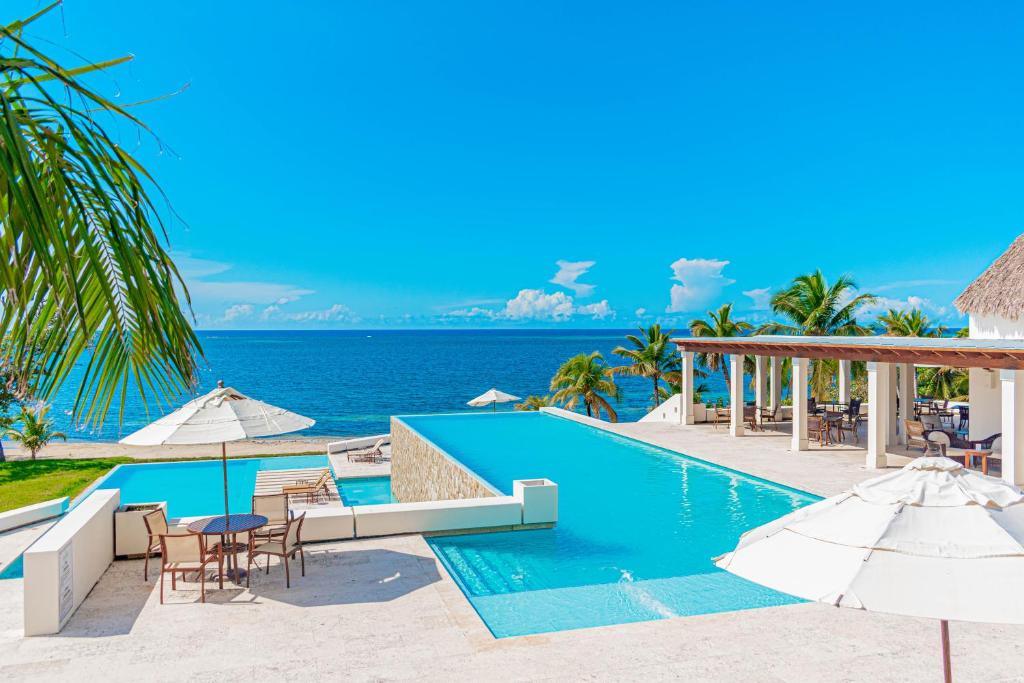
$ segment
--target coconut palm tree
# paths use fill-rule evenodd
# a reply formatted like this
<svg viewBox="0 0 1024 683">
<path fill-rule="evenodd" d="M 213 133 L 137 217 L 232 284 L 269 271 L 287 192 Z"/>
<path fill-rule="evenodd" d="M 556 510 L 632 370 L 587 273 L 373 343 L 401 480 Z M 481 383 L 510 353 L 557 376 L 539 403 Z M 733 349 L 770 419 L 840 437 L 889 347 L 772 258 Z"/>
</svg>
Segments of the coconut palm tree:
<svg viewBox="0 0 1024 683">
<path fill-rule="evenodd" d="M 542 396 L 536 395 L 528 395 L 522 402 L 514 404 L 514 409 L 518 411 L 537 411 L 541 408 L 551 406 L 553 403 L 551 397 L 547 395 Z"/>
<path fill-rule="evenodd" d="M 154 206 L 153 193 L 160 193 L 148 171 L 104 128 L 124 125 L 145 134 L 149 129 L 125 107 L 113 103 L 78 80 L 81 75 L 122 65 L 129 57 L 71 68 L 46 55 L 24 36 L 25 28 L 61 5 L 57 1 L 25 19 L 0 27 L 0 213 L 0 250 L 4 255 L 0 269 L 0 368 L 14 381 L 19 397 L 51 398 L 75 369 L 78 387 L 74 407 L 75 419 L 100 424 L 113 403 L 123 411 L 123 397 L 131 384 L 145 400 L 172 399 L 194 384 L 199 343 L 186 317 L 189 299 L 181 277 L 163 245 L 164 225 Z"/>
<path fill-rule="evenodd" d="M 752 324 L 742 321 L 732 319 L 733 303 L 723 305 L 716 311 L 707 311 L 707 319 L 694 319 L 689 324 L 690 333 L 694 337 L 730 337 L 743 336 L 752 329 Z M 718 371 L 723 375 L 726 385 L 730 387 L 730 379 L 728 366 L 726 362 L 726 354 L 709 352 L 700 352 L 695 355 L 699 363 L 713 372 Z"/>
<path fill-rule="evenodd" d="M 919 368 L 917 377 L 918 391 L 920 395 L 949 400 L 968 400 L 969 392 L 969 376 L 967 370 L 947 366 Z"/>
<path fill-rule="evenodd" d="M 668 383 L 681 372 L 681 359 L 670 339 L 672 331 L 663 332 L 660 324 L 653 324 L 648 328 L 639 327 L 639 335 L 631 334 L 625 335 L 630 347 L 618 346 L 612 352 L 630 362 L 626 365 L 611 368 L 613 373 L 647 378 L 652 381 L 652 407 L 656 407 L 670 395 L 670 389 L 660 385 L 664 378 Z"/>
<path fill-rule="evenodd" d="M 928 317 L 919 309 L 913 309 L 909 311 L 890 309 L 887 313 L 880 315 L 877 319 L 883 330 L 885 335 L 892 336 L 919 337 L 943 337 L 946 331 L 945 326 L 939 325 L 933 327 Z"/>
<path fill-rule="evenodd" d="M 6 429 L 6 435 L 13 440 L 20 443 L 30 454 L 32 461 L 36 458 L 36 453 L 54 439 L 61 439 L 66 441 L 66 434 L 53 430 L 54 422 L 47 417 L 49 406 L 41 405 L 35 408 L 24 406 L 14 422 L 22 424 L 20 429 L 10 428 Z"/>
<path fill-rule="evenodd" d="M 589 354 L 578 354 L 562 364 L 551 381 L 550 388 L 554 393 L 552 399 L 569 409 L 573 409 L 582 401 L 586 409 L 587 415 L 600 418 L 602 411 L 608 415 L 610 421 L 617 422 L 617 414 L 608 399 L 618 400 L 620 396 L 619 387 L 615 384 L 613 372 L 606 364 L 601 353 L 596 351 Z"/>
<path fill-rule="evenodd" d="M 876 300 L 872 294 L 854 294 L 857 285 L 849 276 L 843 275 L 830 285 L 822 273 L 819 269 L 812 273 L 798 276 L 784 289 L 774 294 L 769 302 L 773 311 L 785 320 L 767 323 L 759 328 L 758 334 L 772 334 L 818 336 L 857 336 L 870 334 L 872 329 L 857 322 L 857 315 L 861 307 Z M 816 360 L 811 362 L 811 375 L 810 382 L 813 396 L 823 401 L 830 395 L 835 374 L 839 366 L 835 360 Z M 853 365 L 855 373 L 863 370 L 863 365 L 858 363 Z"/>
</svg>

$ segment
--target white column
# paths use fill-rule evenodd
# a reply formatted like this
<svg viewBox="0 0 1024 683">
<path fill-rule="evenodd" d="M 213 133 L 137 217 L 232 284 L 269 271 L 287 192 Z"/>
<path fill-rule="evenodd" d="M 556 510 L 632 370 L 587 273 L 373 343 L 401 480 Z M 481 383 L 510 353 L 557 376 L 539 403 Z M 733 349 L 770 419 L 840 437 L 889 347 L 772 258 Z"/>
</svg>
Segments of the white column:
<svg viewBox="0 0 1024 683">
<path fill-rule="evenodd" d="M 895 364 L 890 364 L 890 372 L 888 378 L 888 387 L 889 404 L 887 427 L 887 444 L 897 444 L 899 441 L 899 435 L 898 431 L 899 419 L 896 408 L 897 400 L 897 373 Z"/>
<path fill-rule="evenodd" d="M 1005 481 L 1018 486 L 1024 484 L 1024 371 L 1020 370 L 1004 369 L 1000 371 L 1002 416 L 1001 446 L 1002 456 L 1002 476 Z"/>
<path fill-rule="evenodd" d="M 743 420 L 744 410 L 743 390 L 744 386 L 744 354 L 740 353 L 729 354 L 730 370 L 730 432 L 732 436 L 744 436 Z"/>
<path fill-rule="evenodd" d="M 838 402 L 842 403 L 849 404 L 851 397 L 852 369 L 852 361 L 840 359 L 838 371 Z"/>
<path fill-rule="evenodd" d="M 900 411 L 898 424 L 899 428 L 899 443 L 906 446 L 907 440 L 905 420 L 914 420 L 914 399 L 916 392 L 916 373 L 914 364 L 900 364 L 899 369 L 899 384 L 898 388 Z"/>
<path fill-rule="evenodd" d="M 773 411 L 781 406 L 781 400 L 783 373 L 782 364 L 783 366 L 783 358 L 779 356 L 771 356 L 771 385 L 770 390 L 771 396 L 770 405 Z"/>
<path fill-rule="evenodd" d="M 870 469 L 883 468 L 887 466 L 886 448 L 891 410 L 890 394 L 892 365 L 885 363 L 871 361 L 867 363 L 868 377 L 868 425 L 866 467 Z"/>
<path fill-rule="evenodd" d="M 690 351 L 681 351 L 681 373 L 680 424 L 691 425 L 695 423 L 693 407 L 694 373 L 694 353 Z"/>
<path fill-rule="evenodd" d="M 808 435 L 807 422 L 809 370 L 809 360 L 805 358 L 794 358 L 792 360 L 791 394 L 793 415 L 792 420 L 792 434 L 791 451 L 804 451 L 808 449 Z"/>
<path fill-rule="evenodd" d="M 760 410 L 767 406 L 765 401 L 767 385 L 767 362 L 768 358 L 764 356 L 755 356 L 755 399 L 756 409 L 755 414 L 760 422 Z"/>
</svg>

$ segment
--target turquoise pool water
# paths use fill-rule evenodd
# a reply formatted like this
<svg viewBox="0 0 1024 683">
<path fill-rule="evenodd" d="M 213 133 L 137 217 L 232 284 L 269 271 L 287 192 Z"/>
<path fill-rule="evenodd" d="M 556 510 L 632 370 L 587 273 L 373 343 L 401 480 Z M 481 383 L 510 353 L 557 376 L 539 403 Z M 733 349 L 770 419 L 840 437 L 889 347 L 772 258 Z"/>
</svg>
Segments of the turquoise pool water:
<svg viewBox="0 0 1024 683">
<path fill-rule="evenodd" d="M 23 578 L 23 555 L 19 554 L 15 559 L 3 568 L 0 572 L 0 580 Z"/>
<path fill-rule="evenodd" d="M 223 514 L 224 508 L 222 463 L 218 460 L 121 465 L 97 484 L 97 488 L 121 488 L 121 504 L 168 501 L 168 517 L 197 516 Z M 330 463 L 325 455 L 260 458 L 228 459 L 229 505 L 232 512 L 250 512 L 257 471 L 274 470 L 322 467 L 330 469 Z"/>
<path fill-rule="evenodd" d="M 336 481 L 342 501 L 347 506 L 383 504 L 395 502 L 391 494 L 391 478 L 387 476 L 338 479 Z"/>
<path fill-rule="evenodd" d="M 718 570 L 710 559 L 734 547 L 742 532 L 817 500 L 814 496 L 556 417 L 535 413 L 498 415 L 404 417 L 405 422 L 505 494 L 511 494 L 513 479 L 548 477 L 559 485 L 559 521 L 554 529 L 431 538 L 427 540 L 493 634 L 501 637 L 795 603 L 800 601 Z"/>
</svg>

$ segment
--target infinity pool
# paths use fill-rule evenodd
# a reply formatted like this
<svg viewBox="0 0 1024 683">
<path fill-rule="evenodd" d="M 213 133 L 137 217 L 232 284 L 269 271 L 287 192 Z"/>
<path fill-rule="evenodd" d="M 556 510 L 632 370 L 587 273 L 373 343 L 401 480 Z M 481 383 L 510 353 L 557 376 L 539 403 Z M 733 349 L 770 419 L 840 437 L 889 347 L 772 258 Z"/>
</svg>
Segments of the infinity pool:
<svg viewBox="0 0 1024 683">
<path fill-rule="evenodd" d="M 348 506 L 386 504 L 396 502 L 393 498 L 391 492 L 391 478 L 387 476 L 377 476 L 373 477 L 345 478 L 336 480 L 340 496 L 344 505 Z"/>
<path fill-rule="evenodd" d="M 557 417 L 535 413 L 417 417 L 400 419 L 507 495 L 512 493 L 512 480 L 547 477 L 559 484 L 559 520 L 554 529 L 428 538 L 433 549 L 493 634 L 500 637 L 788 604 L 800 601 L 741 579 L 713 567 L 712 558 L 733 548 L 742 532 L 817 500 L 814 496 Z"/>
<path fill-rule="evenodd" d="M 223 514 L 224 507 L 222 463 L 219 459 L 181 462 L 121 465 L 98 483 L 95 488 L 120 488 L 121 504 L 164 501 L 168 503 L 167 517 L 195 516 Z M 229 505 L 232 512 L 250 512 L 257 471 L 306 468 L 331 468 L 327 456 L 283 456 L 285 457 L 228 459 Z"/>
</svg>

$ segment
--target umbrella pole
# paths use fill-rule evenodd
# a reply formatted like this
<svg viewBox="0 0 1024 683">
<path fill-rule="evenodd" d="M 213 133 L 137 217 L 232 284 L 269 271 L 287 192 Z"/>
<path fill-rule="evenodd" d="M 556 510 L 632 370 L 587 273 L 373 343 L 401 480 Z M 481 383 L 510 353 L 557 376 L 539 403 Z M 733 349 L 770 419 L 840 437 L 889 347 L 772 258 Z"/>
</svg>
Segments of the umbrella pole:
<svg viewBox="0 0 1024 683">
<path fill-rule="evenodd" d="M 222 441 L 222 461 L 223 479 L 225 512 L 225 516 L 229 522 L 229 503 L 228 482 L 228 478 L 226 456 L 226 443 Z"/>
<path fill-rule="evenodd" d="M 952 677 L 950 655 L 949 628 L 947 620 L 941 620 L 940 623 L 942 648 L 943 654 L 944 679 L 945 683 L 952 683 Z"/>
</svg>

